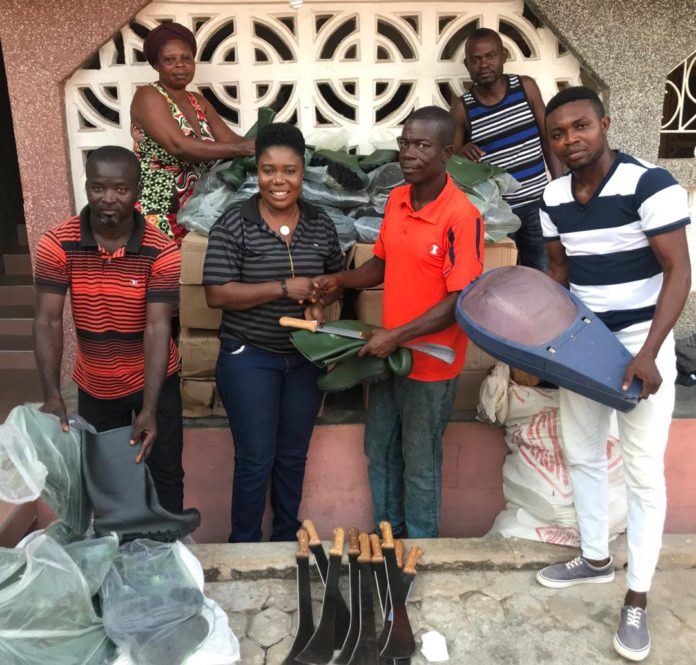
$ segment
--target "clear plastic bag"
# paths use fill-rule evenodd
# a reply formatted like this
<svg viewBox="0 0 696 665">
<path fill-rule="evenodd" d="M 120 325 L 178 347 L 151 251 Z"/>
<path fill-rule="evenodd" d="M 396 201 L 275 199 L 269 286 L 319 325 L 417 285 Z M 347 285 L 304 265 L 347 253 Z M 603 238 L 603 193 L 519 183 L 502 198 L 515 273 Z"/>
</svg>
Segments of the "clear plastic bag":
<svg viewBox="0 0 696 665">
<path fill-rule="evenodd" d="M 197 650 L 209 635 L 209 625 L 202 613 L 204 596 L 182 560 L 176 544 L 167 544 L 146 540 L 137 540 L 122 546 L 100 589 L 104 627 L 110 638 L 138 665 L 169 665 L 182 662 Z"/>
<path fill-rule="evenodd" d="M 215 601 L 205 598 L 202 613 L 209 627 L 209 631 L 205 640 L 195 651 L 183 661 L 182 665 L 232 665 L 240 660 L 240 652 L 238 640 L 230 628 L 227 615 Z M 199 561 L 181 542 L 176 542 L 175 547 L 182 562 L 200 590 L 203 590 L 204 582 L 203 570 Z M 122 651 L 118 659 L 111 665 L 135 665 L 127 651 Z"/>
<path fill-rule="evenodd" d="M 59 543 L 45 533 L 30 540 L 22 549 L 9 550 L 0 549 L 0 599 L 0 662 L 15 665 L 103 665 L 111 662 L 115 655 L 115 648 L 106 635 L 101 621 L 95 612 L 88 584 L 73 560 Z M 17 576 L 18 566 L 23 569 L 21 576 Z"/>
<path fill-rule="evenodd" d="M 43 535 L 50 537 L 63 548 L 78 567 L 86 582 L 92 596 L 96 595 L 118 551 L 118 537 L 114 534 L 98 538 L 84 538 L 75 532 L 66 524 L 60 521 L 55 521 L 45 529 L 30 533 L 16 547 L 21 548 Z"/>
<path fill-rule="evenodd" d="M 323 206 L 323 209 L 331 219 L 336 229 L 342 251 L 345 252 L 354 245 L 358 237 L 358 234 L 355 227 L 355 220 L 343 213 L 343 211 L 326 206 Z"/>
<path fill-rule="evenodd" d="M 355 220 L 355 228 L 357 232 L 358 241 L 364 243 L 375 243 L 379 235 L 382 222 L 382 217 L 365 216 Z"/>
<path fill-rule="evenodd" d="M 466 193 L 469 199 L 484 217 L 485 239 L 490 242 L 496 242 L 519 229 L 521 225 L 520 219 L 514 213 L 507 202 L 503 198 L 503 194 L 516 191 L 520 186 L 518 182 L 507 173 L 500 173 L 485 180 L 480 181 L 473 185 L 463 185 L 455 180 L 455 184 Z"/>
<path fill-rule="evenodd" d="M 41 496 L 60 518 L 79 534 L 84 534 L 90 525 L 91 507 L 82 483 L 80 443 L 81 437 L 78 429 L 72 426 L 69 432 L 63 432 L 59 420 L 56 416 L 44 413 L 31 406 L 18 406 L 11 411 L 0 433 L 0 465 L 4 482 L 0 483 L 0 499 L 16 503 L 22 503 L 35 498 L 34 489 L 41 486 Z M 19 484 L 17 477 L 30 484 L 31 490 L 25 499 L 12 499 L 4 494 L 7 477 L 12 475 L 10 470 L 13 466 L 17 475 L 8 484 L 16 490 Z M 26 449 L 21 450 L 17 447 L 23 442 Z M 2 433 L 7 432 L 7 439 Z"/>
<path fill-rule="evenodd" d="M 230 166 L 230 162 L 224 162 L 215 166 L 197 181 L 192 195 L 181 208 L 177 214 L 177 222 L 190 230 L 198 231 L 207 235 L 214 224 L 226 209 L 236 203 L 240 203 L 250 197 L 258 189 L 256 173 L 249 173 L 236 191 L 227 185 L 219 178 L 218 173 Z"/>
<path fill-rule="evenodd" d="M 28 434 L 20 429 L 15 423 L 7 422 L 0 426 L 0 500 L 15 504 L 20 504 L 32 501 L 39 497 L 44 487 L 48 471 L 45 465 L 39 461 L 35 450 L 28 438 Z"/>
</svg>

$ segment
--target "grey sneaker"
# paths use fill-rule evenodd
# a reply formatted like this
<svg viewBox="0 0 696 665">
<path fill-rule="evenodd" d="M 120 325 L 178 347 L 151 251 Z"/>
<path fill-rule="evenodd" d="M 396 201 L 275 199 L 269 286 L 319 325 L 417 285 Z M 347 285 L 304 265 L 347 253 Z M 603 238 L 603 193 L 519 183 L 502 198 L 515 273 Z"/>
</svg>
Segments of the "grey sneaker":
<svg viewBox="0 0 696 665">
<path fill-rule="evenodd" d="M 583 557 L 577 557 L 565 563 L 556 564 L 545 567 L 537 573 L 537 580 L 541 585 L 551 588 L 562 588 L 585 583 L 608 583 L 614 580 L 613 560 L 601 568 L 592 567 Z"/>
<path fill-rule="evenodd" d="M 623 657 L 632 661 L 640 661 L 646 658 L 650 652 L 651 642 L 647 622 L 647 614 L 643 609 L 632 606 L 624 606 L 621 610 L 619 626 L 614 636 L 613 644 L 616 651 Z"/>
</svg>

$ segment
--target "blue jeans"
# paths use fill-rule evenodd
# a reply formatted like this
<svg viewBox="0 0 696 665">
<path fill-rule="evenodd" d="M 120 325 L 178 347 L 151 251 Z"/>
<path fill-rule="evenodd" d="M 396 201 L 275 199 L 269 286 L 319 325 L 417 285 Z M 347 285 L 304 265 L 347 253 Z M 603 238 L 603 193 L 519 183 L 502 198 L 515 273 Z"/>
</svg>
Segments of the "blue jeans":
<svg viewBox="0 0 696 665">
<path fill-rule="evenodd" d="M 548 259 L 545 240 L 543 236 L 539 216 L 540 200 L 528 204 L 517 208 L 512 211 L 521 219 L 521 227 L 509 236 L 516 243 L 518 250 L 518 265 L 532 267 L 546 273 L 548 267 Z"/>
<path fill-rule="evenodd" d="M 267 485 L 271 480 L 271 504 L 274 515 L 272 541 L 293 541 L 300 526 L 297 515 L 301 501 L 307 451 L 321 400 L 321 393 L 315 382 L 323 371 L 299 354 L 277 354 L 231 340 L 223 339 L 216 367 L 217 389 L 227 412 L 235 447 L 230 542 L 256 542 L 261 540 Z"/>
<path fill-rule="evenodd" d="M 433 382 L 424 382 L 396 376 L 391 379 L 370 385 L 365 435 L 365 452 L 369 461 L 368 470 L 373 506 L 373 516 L 376 526 L 382 521 L 390 522 L 395 535 L 402 536 L 407 531 L 410 538 L 431 538 L 437 536 L 440 517 L 442 474 L 442 437 L 450 415 L 456 391 L 457 378 Z"/>
</svg>

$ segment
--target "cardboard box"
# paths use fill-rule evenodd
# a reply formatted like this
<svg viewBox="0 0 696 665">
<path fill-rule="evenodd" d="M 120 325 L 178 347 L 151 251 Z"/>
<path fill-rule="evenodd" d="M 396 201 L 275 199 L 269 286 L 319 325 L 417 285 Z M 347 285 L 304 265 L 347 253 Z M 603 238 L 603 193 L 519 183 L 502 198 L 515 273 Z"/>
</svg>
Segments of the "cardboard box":
<svg viewBox="0 0 696 665">
<path fill-rule="evenodd" d="M 226 417 L 226 413 L 224 407 L 217 394 L 214 380 L 187 379 L 183 378 L 180 385 L 183 408 L 183 416 L 189 418 L 214 417 Z"/>
<path fill-rule="evenodd" d="M 507 239 L 494 243 L 486 243 L 484 251 L 484 272 L 500 267 L 510 265 L 515 265 L 517 260 L 517 251 L 514 241 Z M 381 325 L 382 319 L 382 289 L 369 289 L 360 292 L 356 301 L 356 314 L 358 319 L 374 325 Z M 350 259 L 354 267 L 361 265 L 370 258 L 372 245 L 359 243 L 354 246 L 354 253 Z M 472 364 L 471 369 L 492 366 L 495 362 L 490 356 L 470 345 Z M 467 368 L 469 368 L 469 361 L 467 361 Z"/>
<path fill-rule="evenodd" d="M 465 360 L 464 370 L 487 370 L 494 366 L 498 361 L 487 353 L 479 348 L 470 339 L 467 346 L 466 362 Z"/>
<path fill-rule="evenodd" d="M 493 269 L 505 266 L 516 265 L 518 252 L 515 243 L 510 239 L 506 238 L 495 243 L 485 243 L 484 250 L 484 260 L 483 271 L 486 272 Z"/>
<path fill-rule="evenodd" d="M 360 292 L 356 300 L 355 305 L 356 315 L 359 320 L 373 325 L 382 326 L 382 302 L 383 290 L 365 290 Z"/>
<path fill-rule="evenodd" d="M 182 327 L 211 330 L 218 330 L 220 326 L 222 315 L 222 310 L 209 308 L 206 301 L 204 287 L 201 285 L 186 285 L 182 284 L 180 287 L 180 320 Z"/>
<path fill-rule="evenodd" d="M 327 321 L 335 321 L 339 320 L 341 315 L 342 309 L 342 302 L 340 299 L 331 303 L 324 308 L 324 312 Z"/>
<path fill-rule="evenodd" d="M 198 285 L 202 284 L 204 262 L 209 238 L 205 235 L 194 231 L 188 233 L 183 239 L 181 245 L 181 267 L 180 284 L 194 285 Z"/>
<path fill-rule="evenodd" d="M 355 269 L 360 267 L 374 256 L 373 252 L 374 244 L 372 243 L 357 243 L 348 250 L 346 257 L 346 267 L 349 269 Z M 374 287 L 370 287 L 370 290 L 375 289 L 383 290 L 383 283 Z"/>
<path fill-rule="evenodd" d="M 220 344 L 217 331 L 186 328 L 182 328 L 179 340 L 179 349 L 181 360 L 181 376 L 188 378 L 200 378 L 209 379 L 215 375 L 215 368 L 219 352 Z"/>
<path fill-rule="evenodd" d="M 464 369 L 458 377 L 457 390 L 453 406 L 453 411 L 474 411 L 478 408 L 480 386 L 488 374 L 488 370 L 484 369 Z"/>
</svg>

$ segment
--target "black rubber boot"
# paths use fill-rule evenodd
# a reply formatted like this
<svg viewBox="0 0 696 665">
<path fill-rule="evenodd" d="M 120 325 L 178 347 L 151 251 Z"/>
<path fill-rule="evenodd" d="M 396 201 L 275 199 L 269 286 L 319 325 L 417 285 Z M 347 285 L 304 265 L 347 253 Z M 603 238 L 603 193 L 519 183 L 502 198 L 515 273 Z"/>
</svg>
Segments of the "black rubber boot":
<svg viewBox="0 0 696 665">
<path fill-rule="evenodd" d="M 94 510 L 94 529 L 97 536 L 106 535 L 111 532 L 116 532 L 121 542 L 142 538 L 170 542 L 185 536 L 200 525 L 200 514 L 196 509 L 190 509 L 180 514 L 171 513 L 160 506 L 153 480 L 145 463 L 135 464 L 139 447 L 129 445 L 132 427 L 128 426 L 94 434 L 84 430 L 82 444 L 82 462 L 83 480 Z"/>
</svg>

